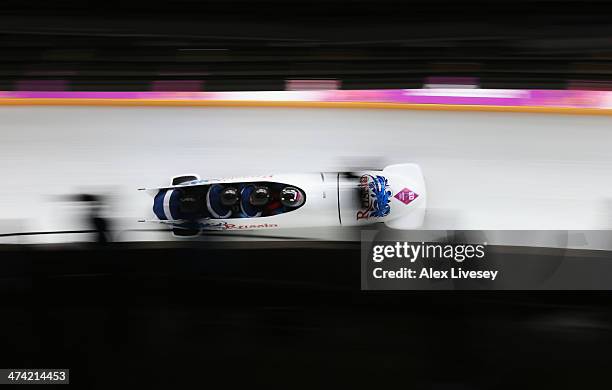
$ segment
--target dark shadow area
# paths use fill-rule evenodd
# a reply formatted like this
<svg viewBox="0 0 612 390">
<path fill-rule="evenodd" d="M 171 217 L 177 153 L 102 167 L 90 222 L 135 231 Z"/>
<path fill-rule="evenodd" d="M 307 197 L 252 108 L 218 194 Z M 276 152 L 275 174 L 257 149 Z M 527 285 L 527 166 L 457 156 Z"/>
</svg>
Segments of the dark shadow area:
<svg viewBox="0 0 612 390">
<path fill-rule="evenodd" d="M 152 386 L 223 384 L 254 386 L 273 384 L 289 388 L 392 386 L 441 389 L 494 389 L 583 387 L 586 383 L 607 383 L 612 331 L 611 292 L 360 292 L 359 243 L 295 243 L 284 248 L 242 242 L 199 245 L 111 244 L 104 250 L 92 251 L 83 246 L 53 246 L 41 251 L 31 247 L 4 246 L 1 255 L 2 355 L 2 367 L 54 367 L 71 368 L 71 383 L 107 388 L 116 383 Z"/>
</svg>

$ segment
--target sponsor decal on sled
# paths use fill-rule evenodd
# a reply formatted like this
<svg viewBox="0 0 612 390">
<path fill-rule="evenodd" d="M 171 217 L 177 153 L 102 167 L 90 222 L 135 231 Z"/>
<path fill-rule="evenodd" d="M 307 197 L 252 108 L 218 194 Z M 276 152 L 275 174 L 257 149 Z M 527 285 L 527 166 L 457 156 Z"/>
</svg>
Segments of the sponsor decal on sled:
<svg viewBox="0 0 612 390">
<path fill-rule="evenodd" d="M 387 216 L 390 212 L 390 199 L 392 194 L 389 188 L 388 181 L 386 177 L 379 175 L 362 175 L 359 183 L 361 194 L 361 210 L 358 211 L 356 216 L 357 220 L 371 218 L 381 218 Z"/>
<path fill-rule="evenodd" d="M 407 188 L 404 188 L 393 197 L 397 199 L 407 205 L 409 204 L 416 199 L 419 195 L 413 191 Z"/>
</svg>

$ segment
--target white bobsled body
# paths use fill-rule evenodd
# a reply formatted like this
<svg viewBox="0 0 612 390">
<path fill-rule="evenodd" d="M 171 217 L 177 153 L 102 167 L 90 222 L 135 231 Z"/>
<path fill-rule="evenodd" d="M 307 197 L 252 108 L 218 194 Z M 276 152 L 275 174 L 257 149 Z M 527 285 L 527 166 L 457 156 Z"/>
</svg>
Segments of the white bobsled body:
<svg viewBox="0 0 612 390">
<path fill-rule="evenodd" d="M 391 228 L 404 229 L 418 228 L 423 222 L 426 206 L 427 195 L 423 176 L 417 164 L 400 164 L 387 167 L 383 170 L 352 172 L 286 174 L 252 177 L 240 177 L 205 180 L 191 180 L 175 185 L 147 190 L 154 196 L 154 211 L 159 221 L 180 228 L 187 227 L 205 230 L 247 230 L 300 227 L 347 226 L 364 225 L 383 222 Z M 246 217 L 234 213 L 221 216 L 214 212 L 188 220 L 182 216 L 175 204 L 178 198 L 178 194 L 187 191 L 199 191 L 204 194 L 214 185 L 259 185 L 279 188 L 286 186 L 298 187 L 305 195 L 305 201 L 299 208 L 281 210 L 277 214 Z M 202 202 L 206 202 L 206 196 L 202 195 Z"/>
</svg>

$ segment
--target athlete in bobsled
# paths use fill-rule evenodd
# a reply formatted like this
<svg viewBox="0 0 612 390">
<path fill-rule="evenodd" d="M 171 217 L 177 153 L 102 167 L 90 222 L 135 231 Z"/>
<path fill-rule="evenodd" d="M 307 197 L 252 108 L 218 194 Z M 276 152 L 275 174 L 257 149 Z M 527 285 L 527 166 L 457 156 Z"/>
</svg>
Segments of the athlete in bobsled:
<svg viewBox="0 0 612 390">
<path fill-rule="evenodd" d="M 254 177 L 202 180 L 196 175 L 185 175 L 174 177 L 170 186 L 150 189 L 144 189 L 153 196 L 153 212 L 159 222 L 171 225 L 176 236 L 195 236 L 202 230 L 247 230 L 277 228 L 331 226 L 353 226 L 383 222 L 389 227 L 401 229 L 415 229 L 422 224 L 426 206 L 426 193 L 424 180 L 419 166 L 415 164 L 390 165 L 381 171 L 370 171 L 335 173 L 290 174 Z"/>
</svg>

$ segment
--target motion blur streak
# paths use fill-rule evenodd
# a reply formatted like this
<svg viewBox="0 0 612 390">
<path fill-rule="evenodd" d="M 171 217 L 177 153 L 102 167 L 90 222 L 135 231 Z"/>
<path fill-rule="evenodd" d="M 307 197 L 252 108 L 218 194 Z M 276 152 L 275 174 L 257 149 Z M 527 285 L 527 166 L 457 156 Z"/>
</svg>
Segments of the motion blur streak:
<svg viewBox="0 0 612 390">
<path fill-rule="evenodd" d="M 0 108 L 2 140 L 0 147 L 0 174 L 5 181 L 0 191 L 1 232 L 82 229 L 74 212 L 53 199 L 67 194 L 90 193 L 113 195 L 108 215 L 118 221 L 121 228 L 143 228 L 136 220 L 149 216 L 150 198 L 136 191 L 137 187 L 165 184 L 172 175 L 195 171 L 205 177 L 291 172 L 343 170 L 347 167 L 339 166 L 342 156 L 379 157 L 386 163 L 411 161 L 421 164 L 428 185 L 430 200 L 426 229 L 522 229 L 583 230 L 612 228 L 610 201 L 612 181 L 603 179 L 612 171 L 612 157 L 610 153 L 612 117 L 549 116 L 529 114 L 349 110 L 214 108 L 6 107 Z M 289 233 L 301 237 L 347 239 L 346 233 L 337 229 Z"/>
</svg>

